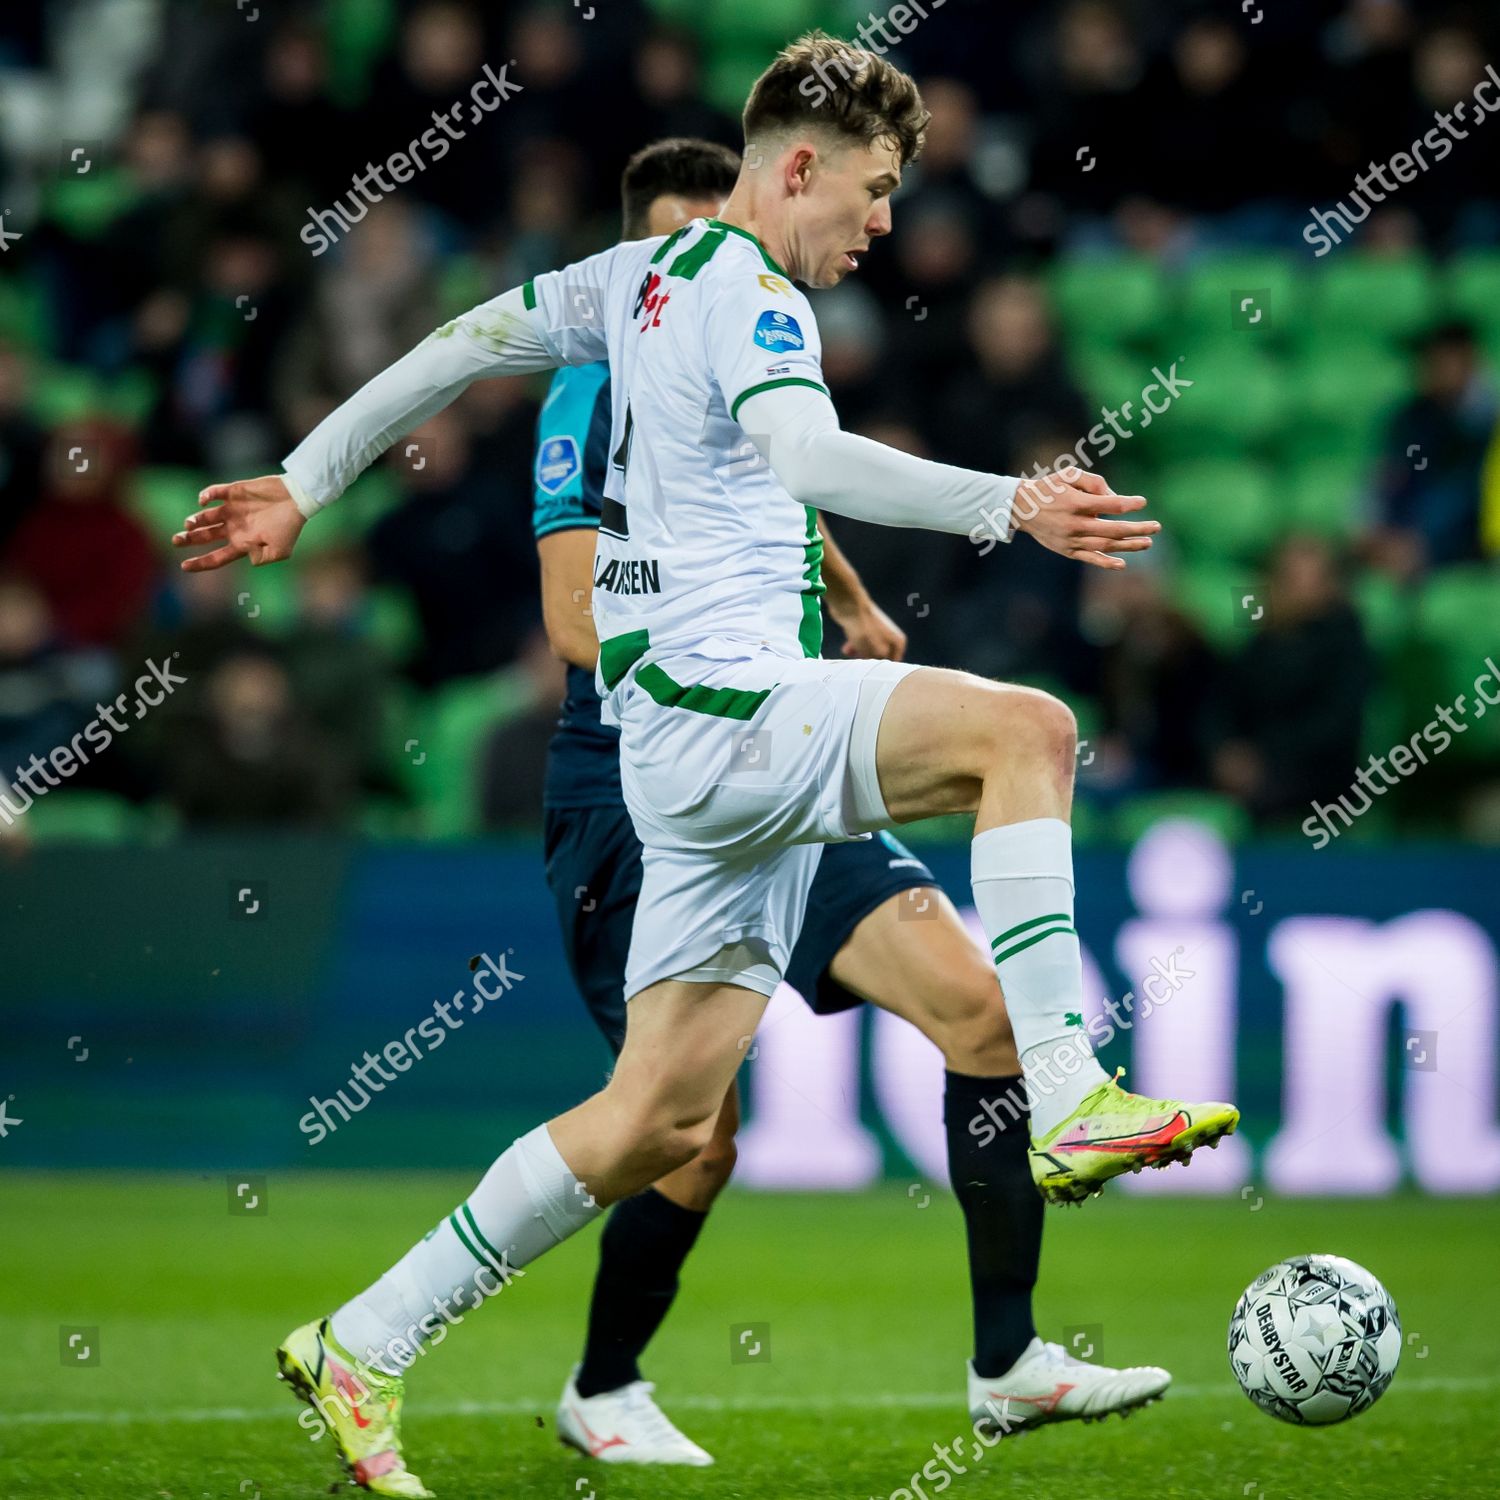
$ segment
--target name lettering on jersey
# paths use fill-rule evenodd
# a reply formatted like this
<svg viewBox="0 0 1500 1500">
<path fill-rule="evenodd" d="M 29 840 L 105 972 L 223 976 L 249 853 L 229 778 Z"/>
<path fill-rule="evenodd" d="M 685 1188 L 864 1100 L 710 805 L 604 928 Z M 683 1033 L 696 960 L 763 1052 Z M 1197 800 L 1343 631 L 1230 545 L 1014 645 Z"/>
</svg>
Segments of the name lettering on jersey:
<svg viewBox="0 0 1500 1500">
<path fill-rule="evenodd" d="M 639 331 L 659 326 L 661 314 L 670 296 L 670 292 L 662 292 L 663 279 L 658 272 L 648 271 L 638 289 L 632 316 L 639 317 L 645 315 Z"/>
<path fill-rule="evenodd" d="M 567 433 L 549 439 L 543 443 L 536 459 L 535 481 L 538 488 L 548 495 L 556 495 L 581 469 L 579 446 L 575 438 Z"/>
<path fill-rule="evenodd" d="M 756 324 L 753 337 L 757 345 L 773 353 L 784 353 L 803 349 L 805 343 L 798 321 L 788 313 L 768 310 L 761 314 Z"/>
<path fill-rule="evenodd" d="M 660 594 L 659 559 L 620 560 L 612 558 L 602 566 L 595 577 L 593 586 L 597 590 L 623 595 Z"/>
<path fill-rule="evenodd" d="M 769 273 L 760 273 L 758 279 L 760 286 L 766 290 L 776 294 L 789 296 L 793 293 L 790 284 L 780 277 Z"/>
</svg>

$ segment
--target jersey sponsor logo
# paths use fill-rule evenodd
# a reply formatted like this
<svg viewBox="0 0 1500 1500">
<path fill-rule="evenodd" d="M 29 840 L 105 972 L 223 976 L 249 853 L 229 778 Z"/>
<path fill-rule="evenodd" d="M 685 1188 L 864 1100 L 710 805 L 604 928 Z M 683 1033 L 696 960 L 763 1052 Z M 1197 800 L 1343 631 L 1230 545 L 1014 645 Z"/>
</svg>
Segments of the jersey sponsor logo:
<svg viewBox="0 0 1500 1500">
<path fill-rule="evenodd" d="M 660 274 L 649 268 L 644 275 L 637 291 L 632 310 L 632 317 L 640 317 L 646 296 L 657 288 L 660 283 Z"/>
<path fill-rule="evenodd" d="M 671 294 L 661 290 L 663 284 L 661 275 L 654 271 L 648 271 L 638 289 L 632 315 L 638 317 L 646 314 L 639 331 L 660 325 L 661 314 Z"/>
<path fill-rule="evenodd" d="M 805 342 L 798 321 L 789 314 L 768 310 L 760 315 L 753 334 L 755 344 L 773 353 L 782 353 L 804 349 Z"/>
<path fill-rule="evenodd" d="M 566 434 L 548 439 L 542 444 L 536 460 L 535 479 L 537 487 L 549 496 L 554 496 L 581 471 L 581 458 L 579 446 L 575 438 Z"/>
<path fill-rule="evenodd" d="M 659 559 L 643 559 L 610 559 L 599 568 L 593 583 L 594 589 L 622 595 L 660 594 Z"/>
<path fill-rule="evenodd" d="M 779 276 L 767 273 L 761 273 L 758 277 L 759 285 L 766 290 L 776 294 L 790 296 L 792 291 L 789 283 Z"/>
</svg>

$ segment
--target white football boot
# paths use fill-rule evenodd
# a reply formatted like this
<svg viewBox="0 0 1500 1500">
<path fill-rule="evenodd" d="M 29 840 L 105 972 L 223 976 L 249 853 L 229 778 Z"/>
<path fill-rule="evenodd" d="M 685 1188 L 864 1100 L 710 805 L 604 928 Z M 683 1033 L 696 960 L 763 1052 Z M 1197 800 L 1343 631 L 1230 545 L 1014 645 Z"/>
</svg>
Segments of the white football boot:
<svg viewBox="0 0 1500 1500">
<path fill-rule="evenodd" d="M 566 1384 L 557 1412 L 558 1439 L 589 1457 L 608 1463 L 708 1466 L 715 1462 L 712 1456 L 677 1429 L 654 1400 L 654 1383 L 639 1380 L 619 1389 L 583 1399 L 576 1390 L 576 1368 Z"/>
<path fill-rule="evenodd" d="M 977 1428 L 1006 1435 L 1038 1425 L 1073 1419 L 1096 1421 L 1116 1412 L 1123 1415 L 1161 1398 L 1172 1380 L 1169 1372 L 1156 1366 L 1115 1369 L 1077 1359 L 1059 1345 L 1034 1338 L 1010 1370 L 995 1379 L 981 1380 L 970 1361 L 967 1367 L 969 1415 Z"/>
</svg>

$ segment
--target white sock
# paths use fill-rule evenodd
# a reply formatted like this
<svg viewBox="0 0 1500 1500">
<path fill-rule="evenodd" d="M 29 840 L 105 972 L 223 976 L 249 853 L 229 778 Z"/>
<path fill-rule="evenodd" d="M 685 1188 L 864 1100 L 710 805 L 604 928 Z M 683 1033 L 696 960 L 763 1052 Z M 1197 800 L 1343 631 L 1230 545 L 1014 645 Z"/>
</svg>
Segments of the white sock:
<svg viewBox="0 0 1500 1500">
<path fill-rule="evenodd" d="M 520 1268 L 560 1243 L 602 1212 L 558 1153 L 545 1124 L 515 1141 L 492 1165 L 468 1199 L 431 1231 L 372 1286 L 339 1309 L 332 1318 L 333 1335 L 350 1355 L 391 1375 L 401 1374 L 427 1341 L 439 1342 L 464 1314 L 523 1274 Z"/>
<path fill-rule="evenodd" d="M 1033 1138 L 1043 1136 L 1073 1112 L 1084 1097 L 1108 1077 L 1093 1056 L 1083 1024 L 1081 951 L 1073 924 L 1074 902 L 1070 826 L 1060 819 L 1044 818 L 984 830 L 973 839 L 971 875 L 976 906 L 990 941 L 1026 1080 Z"/>
</svg>

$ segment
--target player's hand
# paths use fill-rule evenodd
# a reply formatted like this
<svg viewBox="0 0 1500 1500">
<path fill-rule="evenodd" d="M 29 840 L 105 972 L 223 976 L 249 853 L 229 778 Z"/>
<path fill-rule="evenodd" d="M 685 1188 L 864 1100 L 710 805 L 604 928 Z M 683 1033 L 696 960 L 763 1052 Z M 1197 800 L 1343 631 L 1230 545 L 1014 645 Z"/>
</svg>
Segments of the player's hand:
<svg viewBox="0 0 1500 1500">
<path fill-rule="evenodd" d="M 172 537 L 174 547 L 213 545 L 214 550 L 182 561 L 183 571 L 201 571 L 219 568 L 246 556 L 255 567 L 289 558 L 306 521 L 280 476 L 270 475 L 250 480 L 211 485 L 199 493 L 200 510 L 185 519 L 184 529 Z"/>
<path fill-rule="evenodd" d="M 866 598 L 851 616 L 842 619 L 836 612 L 833 617 L 846 637 L 841 653 L 844 657 L 898 661 L 903 660 L 907 645 L 907 634 L 872 599 Z"/>
<path fill-rule="evenodd" d="M 1116 569 L 1125 567 L 1123 554 L 1148 550 L 1161 524 L 1153 520 L 1131 521 L 1108 519 L 1141 510 L 1147 503 L 1144 497 L 1115 495 L 1101 476 L 1071 466 L 1058 472 L 1023 481 L 1017 491 L 1012 512 L 1018 530 L 1026 532 L 1045 547 L 1064 556 L 1097 567 Z"/>
</svg>

